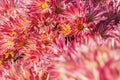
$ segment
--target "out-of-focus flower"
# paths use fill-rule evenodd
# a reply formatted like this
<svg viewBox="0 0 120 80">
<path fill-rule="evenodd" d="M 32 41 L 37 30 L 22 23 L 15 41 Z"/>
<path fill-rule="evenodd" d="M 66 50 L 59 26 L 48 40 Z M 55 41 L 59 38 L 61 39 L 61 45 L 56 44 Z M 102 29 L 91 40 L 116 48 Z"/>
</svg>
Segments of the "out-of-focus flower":
<svg viewBox="0 0 120 80">
<path fill-rule="evenodd" d="M 55 55 L 59 55 L 55 58 L 57 65 L 55 64 L 54 72 L 55 70 L 57 75 L 58 73 L 57 79 L 70 80 L 77 80 L 75 79 L 82 80 L 105 80 L 109 79 L 112 80 L 114 79 L 119 80 L 120 78 L 118 73 L 120 72 L 120 68 L 119 70 L 116 65 L 116 68 L 114 64 L 118 63 L 119 66 L 119 62 L 120 56 L 118 52 L 120 50 L 119 47 L 119 45 L 117 49 L 112 49 L 106 45 L 101 45 L 103 46 L 98 45 L 94 45 L 93 47 L 93 44 L 89 45 L 81 45 L 78 43 L 74 43 L 74 45 L 69 44 L 67 45 L 63 44 L 65 43 L 60 43 L 64 41 L 59 40 L 57 44 L 53 46 L 53 51 Z M 117 68 L 117 73 L 116 71 Z M 94 43 L 93 41 L 92 43 Z M 92 48 L 89 48 L 90 47 Z M 116 55 L 118 56 L 115 56 Z"/>
</svg>

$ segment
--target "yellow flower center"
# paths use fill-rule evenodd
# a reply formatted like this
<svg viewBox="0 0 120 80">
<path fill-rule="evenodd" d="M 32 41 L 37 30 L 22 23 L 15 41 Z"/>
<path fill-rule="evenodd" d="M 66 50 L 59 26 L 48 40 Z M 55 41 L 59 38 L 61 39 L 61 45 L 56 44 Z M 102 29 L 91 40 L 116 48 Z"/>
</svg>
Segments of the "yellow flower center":
<svg viewBox="0 0 120 80">
<path fill-rule="evenodd" d="M 0 60 L 0 67 L 2 64 L 2 60 Z"/>
<path fill-rule="evenodd" d="M 69 25 L 65 24 L 62 26 L 62 30 L 63 34 L 64 34 L 66 35 L 70 33 L 71 29 Z"/>
<path fill-rule="evenodd" d="M 7 58 L 10 54 L 12 58 L 14 56 L 14 52 L 13 51 L 9 51 L 11 52 L 6 53 L 6 56 Z"/>
<path fill-rule="evenodd" d="M 15 36 L 16 34 L 17 33 L 13 31 L 12 33 L 11 31 L 11 36 Z"/>
<path fill-rule="evenodd" d="M 43 36 L 43 40 L 47 40 L 48 38 L 48 37 L 45 33 Z"/>
<path fill-rule="evenodd" d="M 82 31 L 84 28 L 84 24 L 81 23 L 77 25 L 77 29 L 78 31 Z"/>
<path fill-rule="evenodd" d="M 48 7 L 46 3 L 42 3 L 41 6 L 42 10 L 46 9 Z"/>
<path fill-rule="evenodd" d="M 10 46 L 14 45 L 14 42 L 13 41 L 9 41 L 8 44 L 8 46 Z"/>
</svg>

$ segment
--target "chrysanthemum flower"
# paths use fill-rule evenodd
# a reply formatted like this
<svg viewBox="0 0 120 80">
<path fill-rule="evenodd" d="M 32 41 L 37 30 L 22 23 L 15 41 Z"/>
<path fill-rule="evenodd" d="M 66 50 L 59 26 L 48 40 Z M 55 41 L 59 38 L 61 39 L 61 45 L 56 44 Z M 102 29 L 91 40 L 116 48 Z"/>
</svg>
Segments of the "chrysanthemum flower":
<svg viewBox="0 0 120 80">
<path fill-rule="evenodd" d="M 26 5 L 30 3 L 29 2 L 29 0 L 28 1 L 28 3 L 24 3 L 26 2 L 25 1 L 19 0 L 1 0 L 0 3 L 0 15 L 7 17 L 6 18 L 10 16 L 15 18 L 21 14 L 23 14 L 27 11 L 26 6 Z"/>
<path fill-rule="evenodd" d="M 113 27 L 112 25 L 114 24 L 117 25 L 119 23 L 119 16 L 118 16 L 119 15 L 119 5 L 118 4 L 119 4 L 119 2 L 118 3 L 114 1 L 109 1 L 109 3 L 108 4 L 106 4 L 106 6 L 103 6 L 105 12 L 104 15 L 102 14 L 102 17 L 106 18 L 96 24 L 94 29 L 92 30 L 96 32 L 99 32 L 104 37 L 103 35 L 105 35 L 106 31 L 108 31 L 108 29 L 112 29 Z M 115 5 L 117 5 L 115 6 Z M 102 7 L 101 8 L 102 8 Z M 117 17 L 118 17 L 118 18 Z M 114 21 L 114 22 L 113 22 Z"/>
<path fill-rule="evenodd" d="M 70 3 L 66 4 L 66 7 L 62 14 L 62 16 L 70 21 L 74 21 L 76 19 L 80 17 L 84 17 L 85 15 L 85 6 L 86 8 L 85 3 L 84 1 L 77 1 L 77 0 L 73 3 Z"/>
<path fill-rule="evenodd" d="M 57 64 L 55 64 L 54 72 L 55 71 L 56 71 L 58 76 L 54 79 L 73 80 L 77 80 L 75 79 L 82 80 L 114 80 L 114 79 L 118 80 L 120 79 L 119 75 L 120 69 L 116 66 L 119 65 L 120 60 L 119 62 L 120 57 L 119 53 L 118 53 L 120 49 L 119 48 L 120 44 L 116 50 L 116 48 L 112 49 L 109 46 L 105 45 L 99 46 L 101 45 L 97 45 L 93 41 L 92 44 L 88 45 L 82 45 L 78 43 L 74 43 L 74 45 L 68 44 L 69 45 L 64 45 L 66 44 L 60 42 L 64 42 L 60 40 L 57 44 L 53 46 L 53 51 L 55 55 L 59 55 L 55 58 Z M 93 45 L 94 43 L 95 45 Z M 116 55 L 118 56 L 115 56 Z"/>
<path fill-rule="evenodd" d="M 28 14 L 33 17 L 33 16 L 36 17 L 38 16 L 39 18 L 39 15 L 43 14 L 47 12 L 51 12 L 50 8 L 51 4 L 49 2 L 51 1 L 47 0 L 31 0 L 31 3 L 27 5 L 28 10 L 29 8 Z"/>
<path fill-rule="evenodd" d="M 0 68 L 1 70 L 1 74 L 0 78 L 3 80 L 7 80 L 5 79 L 10 80 L 10 79 L 13 80 L 17 80 L 15 79 L 20 80 L 22 79 L 23 80 L 35 80 L 33 79 L 38 80 L 49 80 L 49 75 L 47 71 L 45 69 L 43 70 L 37 65 L 39 64 L 35 64 L 31 65 L 33 63 L 29 63 L 29 65 L 27 62 L 27 66 L 24 62 L 24 64 L 20 62 L 18 63 L 14 63 L 16 64 L 12 63 L 14 64 L 9 63 L 9 69 L 6 69 L 1 66 Z"/>
<path fill-rule="evenodd" d="M 85 21 L 85 18 L 83 17 L 79 17 L 81 18 L 77 18 L 73 23 L 72 26 L 72 30 L 76 33 L 78 33 L 84 31 L 84 29 L 87 29 L 87 25 Z"/>
</svg>

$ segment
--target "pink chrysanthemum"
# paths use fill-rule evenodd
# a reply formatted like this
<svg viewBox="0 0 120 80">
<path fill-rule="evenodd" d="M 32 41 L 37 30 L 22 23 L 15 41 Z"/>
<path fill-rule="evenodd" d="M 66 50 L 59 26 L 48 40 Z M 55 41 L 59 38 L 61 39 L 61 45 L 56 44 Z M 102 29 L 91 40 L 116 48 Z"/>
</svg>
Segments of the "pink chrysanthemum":
<svg viewBox="0 0 120 80">
<path fill-rule="evenodd" d="M 66 7 L 62 14 L 64 14 L 62 16 L 70 21 L 74 21 L 76 19 L 80 17 L 84 17 L 85 15 L 85 10 L 86 4 L 85 6 L 85 1 L 80 1 L 76 0 L 74 3 L 70 3 L 66 4 Z"/>
<path fill-rule="evenodd" d="M 67 80 L 77 80 L 75 79 L 82 80 L 114 80 L 114 79 L 118 80 L 120 79 L 119 75 L 120 69 L 116 66 L 114 65 L 119 65 L 120 61 L 119 62 L 120 56 L 118 52 L 120 47 L 119 47 L 120 45 L 113 49 L 107 45 L 101 45 L 103 46 L 97 45 L 96 45 L 93 40 L 91 45 L 91 41 L 86 45 L 82 45 L 78 43 L 74 43 L 74 45 L 68 44 L 69 45 L 64 45 L 66 44 L 61 42 L 63 42 L 63 40 L 59 40 L 56 45 L 53 46 L 53 51 L 55 55 L 57 55 L 56 59 L 55 57 L 56 62 L 54 70 L 58 76 L 57 77 L 58 80 L 60 79 Z"/>
<path fill-rule="evenodd" d="M 29 4 L 29 0 L 28 1 L 28 2 L 27 2 L 20 0 L 1 0 L 0 3 L 0 15 L 6 17 L 6 18 L 11 16 L 12 17 L 16 18 L 18 16 L 25 13 L 27 11 L 26 6 L 28 4 Z"/>
</svg>

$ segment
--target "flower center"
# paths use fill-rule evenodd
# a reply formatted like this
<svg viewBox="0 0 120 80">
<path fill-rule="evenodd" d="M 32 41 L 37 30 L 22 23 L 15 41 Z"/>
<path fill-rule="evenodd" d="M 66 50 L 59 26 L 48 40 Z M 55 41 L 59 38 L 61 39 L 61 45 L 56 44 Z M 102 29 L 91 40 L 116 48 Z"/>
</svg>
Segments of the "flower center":
<svg viewBox="0 0 120 80">
<path fill-rule="evenodd" d="M 69 25 L 65 24 L 62 26 L 62 30 L 63 34 L 67 35 L 68 34 L 69 34 L 71 30 Z"/>
<path fill-rule="evenodd" d="M 13 58 L 14 55 L 14 52 L 13 51 L 9 51 L 11 52 L 6 53 L 6 57 L 8 57 L 10 54 Z"/>
<path fill-rule="evenodd" d="M 55 12 L 56 14 L 60 14 L 62 11 L 63 10 L 59 7 L 56 7 Z"/>
<path fill-rule="evenodd" d="M 13 46 L 14 44 L 14 42 L 12 41 L 8 41 L 8 46 Z"/>
<path fill-rule="evenodd" d="M 46 3 L 42 3 L 41 6 L 42 10 L 46 9 L 48 7 Z"/>
<path fill-rule="evenodd" d="M 84 24 L 81 23 L 77 25 L 77 29 L 78 31 L 82 31 L 84 28 Z"/>
<path fill-rule="evenodd" d="M 48 37 L 45 33 L 42 38 L 44 39 L 42 40 L 47 40 L 48 38 Z"/>
<path fill-rule="evenodd" d="M 16 35 L 16 32 L 12 31 L 14 32 L 11 32 L 11 35 L 12 37 Z"/>
<path fill-rule="evenodd" d="M 2 60 L 0 60 L 0 67 L 2 64 Z"/>
<path fill-rule="evenodd" d="M 88 15 L 87 22 L 92 22 L 93 20 L 93 16 L 91 14 L 89 17 Z"/>
</svg>

